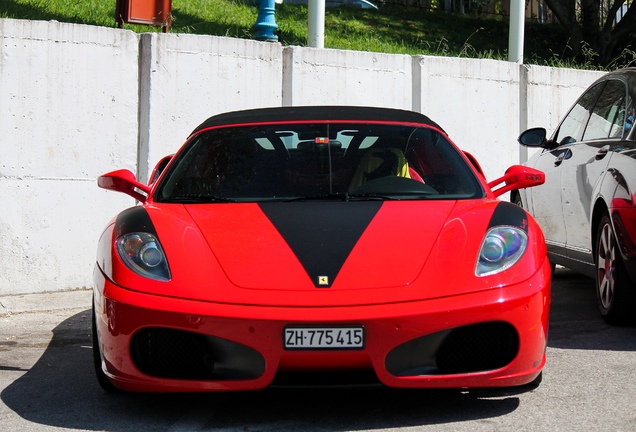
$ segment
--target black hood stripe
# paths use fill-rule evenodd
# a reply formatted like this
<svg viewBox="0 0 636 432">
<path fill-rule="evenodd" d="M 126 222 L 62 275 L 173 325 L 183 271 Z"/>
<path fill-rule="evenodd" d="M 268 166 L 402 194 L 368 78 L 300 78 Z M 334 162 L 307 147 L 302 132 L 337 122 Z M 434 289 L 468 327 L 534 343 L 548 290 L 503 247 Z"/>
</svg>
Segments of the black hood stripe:
<svg viewBox="0 0 636 432">
<path fill-rule="evenodd" d="M 327 288 L 331 286 L 350 253 L 382 205 L 382 201 L 366 201 L 362 202 L 324 202 L 260 203 L 259 206 L 285 240 L 311 278 L 317 288 Z"/>
<path fill-rule="evenodd" d="M 494 210 L 488 228 L 490 228 L 503 225 L 517 227 L 523 230 L 527 233 L 528 227 L 528 217 L 526 212 L 519 206 L 515 204 L 503 201 L 501 201 Z"/>
</svg>

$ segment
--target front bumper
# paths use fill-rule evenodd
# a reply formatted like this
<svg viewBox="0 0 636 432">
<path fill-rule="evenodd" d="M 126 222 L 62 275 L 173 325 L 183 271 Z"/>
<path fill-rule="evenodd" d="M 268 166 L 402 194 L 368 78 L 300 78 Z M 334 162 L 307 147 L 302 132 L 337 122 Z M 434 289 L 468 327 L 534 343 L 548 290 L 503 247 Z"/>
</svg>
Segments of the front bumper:
<svg viewBox="0 0 636 432">
<path fill-rule="evenodd" d="M 221 304 L 150 295 L 122 288 L 112 283 L 96 267 L 94 292 L 97 330 L 104 371 L 115 386 L 127 391 L 170 392 L 255 390 L 279 383 L 302 383 L 307 376 L 336 377 L 344 383 L 357 383 L 371 376 L 385 386 L 407 388 L 464 388 L 503 387 L 527 384 L 537 377 L 544 365 L 550 302 L 550 270 L 547 259 L 540 271 L 522 283 L 475 293 L 423 301 L 369 306 L 304 308 L 262 307 Z M 285 350 L 283 344 L 284 328 L 290 325 L 364 326 L 366 338 L 364 348 L 356 350 Z"/>
</svg>

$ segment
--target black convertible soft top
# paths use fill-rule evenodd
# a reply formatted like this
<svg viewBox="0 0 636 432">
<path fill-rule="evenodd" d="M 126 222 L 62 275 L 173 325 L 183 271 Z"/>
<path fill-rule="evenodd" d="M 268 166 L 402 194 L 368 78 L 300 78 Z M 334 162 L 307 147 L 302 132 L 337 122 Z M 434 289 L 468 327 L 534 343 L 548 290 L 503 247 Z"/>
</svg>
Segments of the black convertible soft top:
<svg viewBox="0 0 636 432">
<path fill-rule="evenodd" d="M 216 115 L 209 118 L 197 127 L 192 133 L 193 134 L 202 129 L 216 126 L 249 123 L 260 123 L 284 121 L 316 121 L 320 120 L 335 121 L 380 121 L 423 124 L 430 125 L 443 130 L 439 125 L 423 114 L 412 111 L 390 108 L 351 106 L 294 106 L 290 107 L 275 107 L 244 110 L 225 113 Z"/>
</svg>

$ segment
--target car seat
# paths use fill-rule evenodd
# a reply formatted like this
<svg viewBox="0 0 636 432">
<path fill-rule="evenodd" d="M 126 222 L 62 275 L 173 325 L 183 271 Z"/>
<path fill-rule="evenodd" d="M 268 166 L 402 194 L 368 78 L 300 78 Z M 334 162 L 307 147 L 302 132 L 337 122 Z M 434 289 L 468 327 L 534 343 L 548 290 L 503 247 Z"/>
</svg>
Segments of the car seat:
<svg viewBox="0 0 636 432">
<path fill-rule="evenodd" d="M 406 178 L 412 178 L 406 158 L 401 150 L 394 148 L 372 148 L 364 155 L 355 172 L 349 186 L 350 193 L 368 181 L 387 176 L 396 176 Z"/>
</svg>

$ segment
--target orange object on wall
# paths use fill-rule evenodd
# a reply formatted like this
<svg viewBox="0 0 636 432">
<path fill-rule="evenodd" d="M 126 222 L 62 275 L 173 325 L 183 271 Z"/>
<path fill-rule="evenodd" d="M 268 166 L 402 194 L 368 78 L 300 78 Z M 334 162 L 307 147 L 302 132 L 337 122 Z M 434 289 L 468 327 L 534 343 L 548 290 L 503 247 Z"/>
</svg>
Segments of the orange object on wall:
<svg viewBox="0 0 636 432">
<path fill-rule="evenodd" d="M 117 0 L 115 16 L 119 29 L 123 27 L 123 23 L 143 24 L 161 26 L 166 33 L 171 25 L 172 17 L 171 11 L 172 7 L 172 0 Z"/>
</svg>

